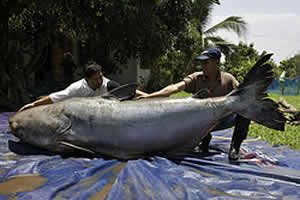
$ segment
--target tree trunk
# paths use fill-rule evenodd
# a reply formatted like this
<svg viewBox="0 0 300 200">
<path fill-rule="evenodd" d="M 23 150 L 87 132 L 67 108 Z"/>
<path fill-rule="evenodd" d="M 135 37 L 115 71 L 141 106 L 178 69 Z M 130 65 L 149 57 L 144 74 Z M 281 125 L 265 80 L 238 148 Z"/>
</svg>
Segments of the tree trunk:
<svg viewBox="0 0 300 200">
<path fill-rule="evenodd" d="M 32 44 L 34 48 L 28 48 L 28 46 L 24 46 L 25 42 L 22 40 L 25 39 L 16 32 L 11 40 L 4 40 L 9 42 L 5 51 L 2 50 L 2 52 L 7 52 L 5 56 L 1 55 L 0 66 L 1 64 L 0 71 L 1 75 L 0 86 L 0 96 L 1 94 L 0 103 L 2 109 L 14 111 L 18 109 L 23 105 L 33 100 L 30 98 L 30 94 L 28 91 L 34 87 L 34 75 L 35 71 L 41 67 L 41 57 L 45 56 L 44 53 L 44 49 L 47 48 L 43 42 L 37 41 L 38 45 Z M 26 49 L 34 49 L 34 51 L 30 50 L 29 51 Z M 3 47 L 1 44 L 1 50 Z"/>
<path fill-rule="evenodd" d="M 292 125 L 300 125 L 300 111 L 296 111 L 298 110 L 293 106 L 287 103 L 287 101 L 282 98 L 280 98 L 278 102 L 279 104 L 280 105 L 286 109 L 282 110 L 284 114 L 285 113 L 286 114 L 287 122 Z"/>
</svg>

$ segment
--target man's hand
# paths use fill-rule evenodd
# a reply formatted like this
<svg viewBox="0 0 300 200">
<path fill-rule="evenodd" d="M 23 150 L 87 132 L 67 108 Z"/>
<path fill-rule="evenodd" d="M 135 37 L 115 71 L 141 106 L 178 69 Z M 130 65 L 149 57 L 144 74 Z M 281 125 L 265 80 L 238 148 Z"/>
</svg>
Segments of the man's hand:
<svg viewBox="0 0 300 200">
<path fill-rule="evenodd" d="M 17 111 L 17 112 L 21 112 L 25 110 L 30 108 L 35 107 L 34 103 L 29 103 L 31 104 L 27 104 L 22 107 L 22 108 Z"/>
<path fill-rule="evenodd" d="M 135 97 L 137 98 L 135 99 L 142 99 L 151 97 L 150 94 L 143 94 Z"/>
<path fill-rule="evenodd" d="M 27 109 L 28 109 L 38 106 L 42 105 L 51 104 L 53 103 L 50 97 L 51 96 L 45 96 L 41 98 L 32 103 L 27 104 L 17 111 L 20 112 L 21 112 Z"/>
<path fill-rule="evenodd" d="M 136 90 L 136 97 L 143 96 L 147 96 L 148 94 L 148 93 L 138 90 Z"/>
</svg>

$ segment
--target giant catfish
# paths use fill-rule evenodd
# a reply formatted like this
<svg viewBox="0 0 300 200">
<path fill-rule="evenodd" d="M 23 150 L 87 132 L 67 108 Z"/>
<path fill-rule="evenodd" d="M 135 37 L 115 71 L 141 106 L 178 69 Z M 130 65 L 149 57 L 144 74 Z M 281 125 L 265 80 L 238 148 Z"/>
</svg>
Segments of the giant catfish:
<svg viewBox="0 0 300 200">
<path fill-rule="evenodd" d="M 160 98 L 120 101 L 112 96 L 123 89 L 118 89 L 111 94 L 100 97 L 84 98 L 74 98 L 53 104 L 35 107 L 15 114 L 9 120 L 11 132 L 23 142 L 40 147 L 56 153 L 74 153 L 78 151 L 88 152 L 97 156 L 103 155 L 120 159 L 133 159 L 150 155 L 175 152 L 189 144 L 200 141 L 221 119 L 230 114 L 236 113 L 265 126 L 273 129 L 284 130 L 285 118 L 278 108 L 277 104 L 267 97 L 266 89 L 273 79 L 272 66 L 265 62 L 272 56 L 269 54 L 262 57 L 253 67 L 246 76 L 243 83 L 229 94 L 222 97 L 200 99 L 196 97 L 180 98 Z"/>
</svg>

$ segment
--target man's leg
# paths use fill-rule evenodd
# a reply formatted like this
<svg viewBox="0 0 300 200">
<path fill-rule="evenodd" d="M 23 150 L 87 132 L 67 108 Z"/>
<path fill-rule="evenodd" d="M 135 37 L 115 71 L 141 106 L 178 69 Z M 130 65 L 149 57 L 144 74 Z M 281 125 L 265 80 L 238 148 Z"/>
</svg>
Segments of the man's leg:
<svg viewBox="0 0 300 200">
<path fill-rule="evenodd" d="M 230 115 L 225 117 L 220 120 L 220 123 L 217 124 L 212 131 L 224 130 L 225 129 L 230 128 L 235 125 L 236 119 L 236 114 L 232 114 Z M 211 133 L 209 133 L 202 139 L 200 144 L 199 145 L 199 149 L 203 152 L 208 152 L 209 146 L 210 140 L 211 142 L 212 137 Z"/>
<path fill-rule="evenodd" d="M 236 118 L 235 126 L 234 130 L 230 147 L 229 155 L 229 159 L 231 160 L 235 160 L 239 159 L 240 153 L 240 147 L 244 139 L 246 139 L 248 133 L 249 127 L 251 121 L 239 115 L 237 115 Z"/>
</svg>

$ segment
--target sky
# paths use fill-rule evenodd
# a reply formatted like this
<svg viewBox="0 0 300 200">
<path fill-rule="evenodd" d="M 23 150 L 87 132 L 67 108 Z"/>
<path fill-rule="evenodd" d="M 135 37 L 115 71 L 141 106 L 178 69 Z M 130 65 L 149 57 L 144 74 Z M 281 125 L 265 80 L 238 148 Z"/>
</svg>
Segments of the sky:
<svg viewBox="0 0 300 200">
<path fill-rule="evenodd" d="M 230 16 L 239 16 L 243 18 L 243 20 L 247 22 L 248 26 L 248 31 L 245 37 L 239 38 L 233 33 L 221 31 L 216 34 L 227 40 L 237 44 L 241 41 L 248 44 L 253 43 L 255 49 L 261 53 L 264 50 L 270 53 L 274 53 L 273 58 L 276 63 L 279 64 L 281 60 L 284 60 L 294 56 L 296 53 L 300 53 L 300 0 L 253 0 L 249 1 L 241 0 L 220 0 L 221 5 L 215 5 L 208 28 L 222 21 Z"/>
</svg>

